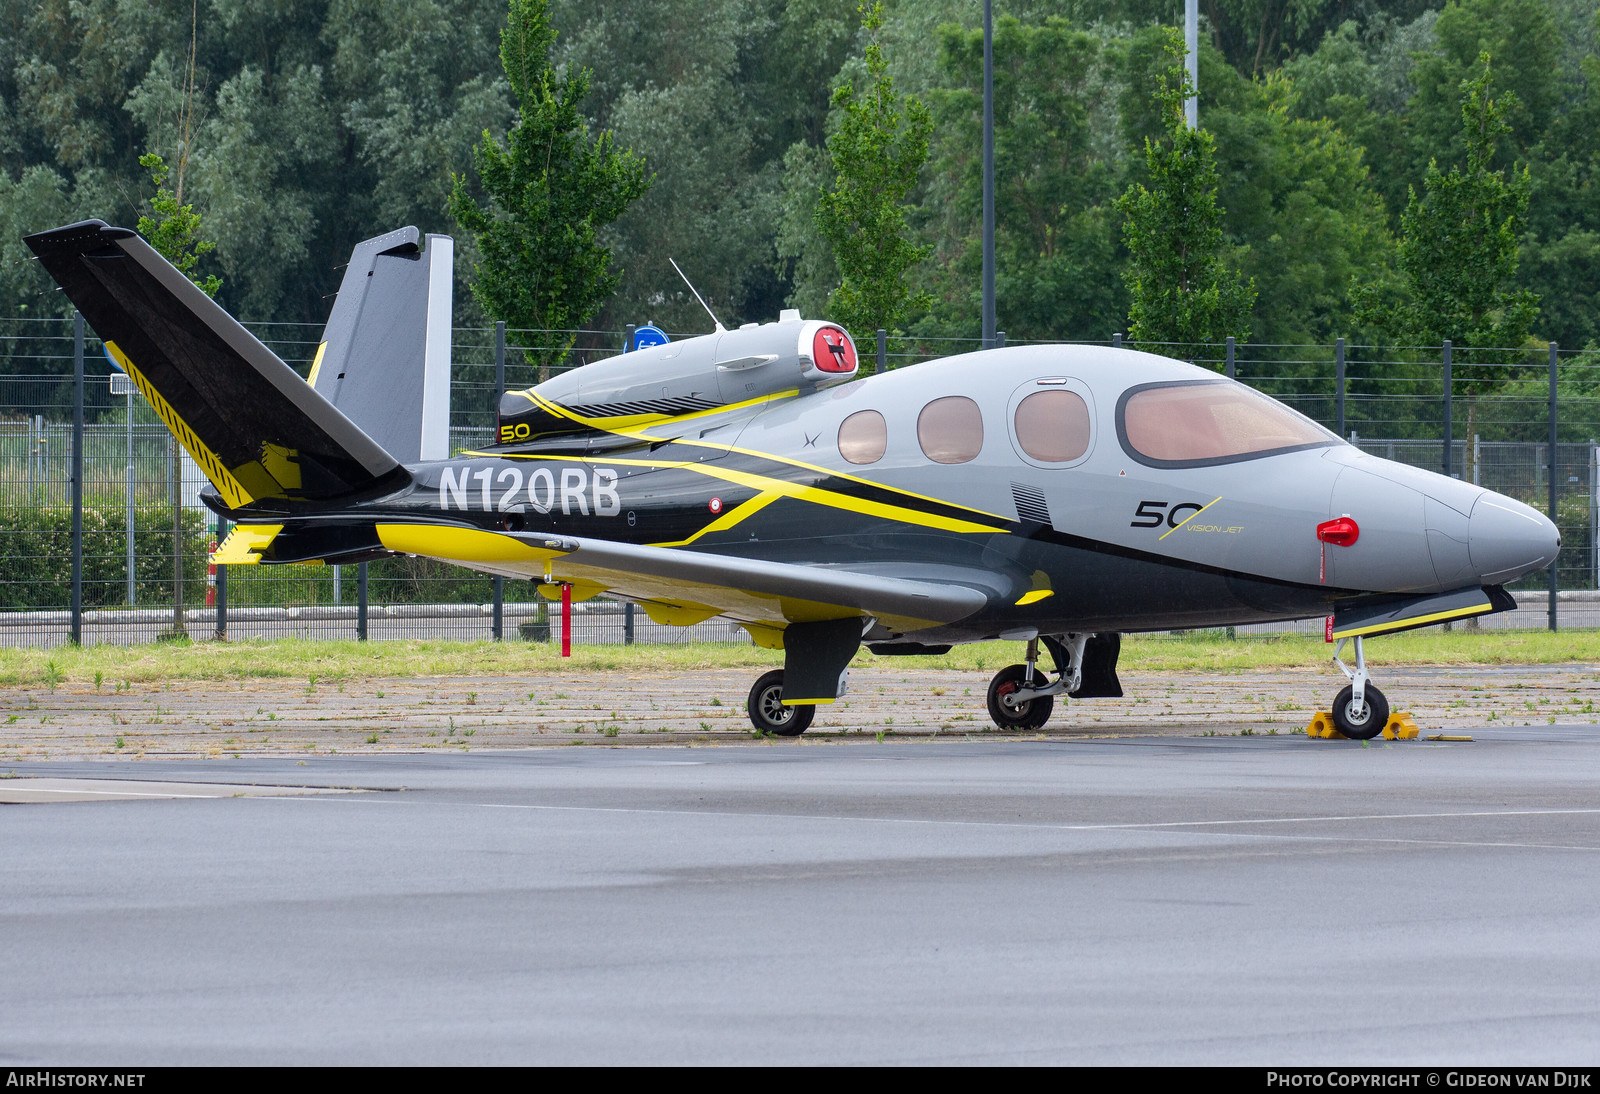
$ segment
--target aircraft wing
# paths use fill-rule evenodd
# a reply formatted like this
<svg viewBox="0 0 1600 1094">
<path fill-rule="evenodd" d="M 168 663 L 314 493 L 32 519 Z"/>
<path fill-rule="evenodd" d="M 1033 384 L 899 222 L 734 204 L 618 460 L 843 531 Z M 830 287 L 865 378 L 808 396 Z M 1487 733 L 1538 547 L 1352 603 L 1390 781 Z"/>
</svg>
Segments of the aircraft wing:
<svg viewBox="0 0 1600 1094">
<path fill-rule="evenodd" d="M 871 615 L 893 630 L 914 630 L 957 621 L 981 610 L 999 592 L 994 574 L 954 567 L 943 567 L 938 579 L 896 577 L 848 567 L 795 564 L 696 551 L 545 534 L 501 532 L 431 524 L 378 523 L 376 532 L 385 547 L 396 552 L 429 556 L 487 572 L 573 583 L 581 597 L 607 591 L 635 599 L 656 622 L 684 625 L 724 615 L 748 627 L 760 643 L 765 630 L 778 631 L 791 622 L 810 622 Z"/>
</svg>

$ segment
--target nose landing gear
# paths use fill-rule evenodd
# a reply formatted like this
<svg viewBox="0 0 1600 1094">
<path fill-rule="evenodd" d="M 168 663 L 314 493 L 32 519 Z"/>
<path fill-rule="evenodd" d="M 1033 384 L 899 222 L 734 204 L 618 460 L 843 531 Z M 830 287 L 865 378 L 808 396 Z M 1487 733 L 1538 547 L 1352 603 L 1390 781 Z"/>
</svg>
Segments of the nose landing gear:
<svg viewBox="0 0 1600 1094">
<path fill-rule="evenodd" d="M 1358 635 L 1353 638 L 1355 653 L 1355 665 L 1353 669 L 1345 664 L 1340 655 L 1349 639 L 1341 639 L 1335 649 L 1334 661 L 1351 682 L 1336 695 L 1331 712 L 1335 728 L 1346 737 L 1361 740 L 1372 739 L 1382 732 L 1389 719 L 1390 711 L 1389 704 L 1382 692 L 1371 684 L 1365 663 L 1363 639 Z"/>
</svg>

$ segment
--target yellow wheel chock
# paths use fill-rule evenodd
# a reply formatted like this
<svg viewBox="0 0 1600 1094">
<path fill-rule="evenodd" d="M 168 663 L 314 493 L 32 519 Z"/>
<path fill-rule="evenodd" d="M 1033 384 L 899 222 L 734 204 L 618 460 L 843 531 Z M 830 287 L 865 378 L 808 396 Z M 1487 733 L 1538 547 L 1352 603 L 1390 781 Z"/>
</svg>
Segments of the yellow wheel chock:
<svg viewBox="0 0 1600 1094">
<path fill-rule="evenodd" d="M 1408 711 L 1392 713 L 1380 736 L 1386 740 L 1409 740 L 1418 738 L 1419 729 Z M 1335 739 L 1347 739 L 1335 727 L 1330 713 L 1318 711 L 1314 716 L 1306 730 L 1307 735 L 1312 738 Z"/>
</svg>

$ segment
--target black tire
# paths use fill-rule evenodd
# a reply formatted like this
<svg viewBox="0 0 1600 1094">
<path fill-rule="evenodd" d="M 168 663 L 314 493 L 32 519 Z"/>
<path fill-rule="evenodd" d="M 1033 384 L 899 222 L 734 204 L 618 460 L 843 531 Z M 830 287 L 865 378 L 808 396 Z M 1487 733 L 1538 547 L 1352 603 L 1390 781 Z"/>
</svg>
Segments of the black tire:
<svg viewBox="0 0 1600 1094">
<path fill-rule="evenodd" d="M 1026 665 L 1018 664 L 1001 669 L 992 680 L 988 690 L 987 703 L 991 719 L 998 728 L 1012 730 L 1029 730 L 1038 729 L 1045 725 L 1053 710 L 1054 696 L 1039 697 L 1013 707 L 1005 707 L 1001 701 L 1002 696 L 1018 690 L 1022 685 L 1026 675 Z M 1043 670 L 1035 668 L 1033 683 L 1038 686 L 1049 682 Z"/>
<path fill-rule="evenodd" d="M 1388 721 L 1390 713 L 1389 704 L 1380 690 L 1368 683 L 1364 689 L 1365 709 L 1353 709 L 1353 686 L 1346 686 L 1336 695 L 1331 713 L 1335 728 L 1346 737 L 1359 740 L 1372 739 L 1381 733 Z"/>
<path fill-rule="evenodd" d="M 787 737 L 799 736 L 810 726 L 815 714 L 815 704 L 783 706 L 781 700 L 784 674 L 782 670 L 773 670 L 759 677 L 748 694 L 747 712 L 754 728 L 762 733 Z"/>
</svg>

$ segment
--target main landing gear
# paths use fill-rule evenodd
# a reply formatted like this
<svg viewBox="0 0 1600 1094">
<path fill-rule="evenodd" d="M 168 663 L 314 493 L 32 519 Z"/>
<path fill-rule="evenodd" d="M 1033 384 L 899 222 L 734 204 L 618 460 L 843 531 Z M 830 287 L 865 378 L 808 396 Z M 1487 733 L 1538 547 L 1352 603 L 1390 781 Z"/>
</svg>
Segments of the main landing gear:
<svg viewBox="0 0 1600 1094">
<path fill-rule="evenodd" d="M 799 736 L 811 725 L 816 709 L 814 704 L 783 705 L 782 700 L 784 671 L 772 670 L 758 678 L 749 693 L 747 701 L 747 712 L 754 728 L 761 733 L 787 737 Z"/>
<path fill-rule="evenodd" d="M 1345 737 L 1361 740 L 1372 739 L 1382 732 L 1390 717 L 1389 704 L 1382 692 L 1371 684 L 1365 663 L 1363 638 L 1356 635 L 1353 639 L 1355 652 L 1355 665 L 1353 669 L 1345 664 L 1340 655 L 1349 639 L 1340 639 L 1334 653 L 1334 661 L 1351 682 L 1338 693 L 1334 700 L 1331 715 L 1336 729 Z"/>
<path fill-rule="evenodd" d="M 1053 711 L 1055 695 L 1077 691 L 1082 680 L 1084 650 L 1090 634 L 1069 634 L 1059 638 L 1047 635 L 1028 640 L 1025 656 L 1027 663 L 1008 666 L 996 674 L 988 688 L 987 705 L 992 720 L 998 728 L 1016 730 L 1038 729 L 1044 726 Z M 1041 639 L 1055 661 L 1057 678 L 1052 682 L 1047 680 L 1047 674 L 1037 663 Z"/>
</svg>

